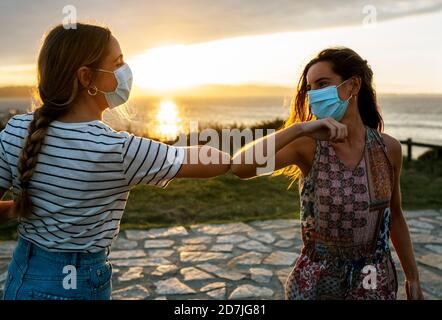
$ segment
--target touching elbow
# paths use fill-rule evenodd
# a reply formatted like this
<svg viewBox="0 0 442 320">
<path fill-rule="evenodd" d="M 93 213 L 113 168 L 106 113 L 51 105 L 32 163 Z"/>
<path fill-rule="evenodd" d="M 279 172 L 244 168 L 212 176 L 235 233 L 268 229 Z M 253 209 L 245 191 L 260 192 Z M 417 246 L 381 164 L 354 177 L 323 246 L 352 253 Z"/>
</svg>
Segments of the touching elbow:
<svg viewBox="0 0 442 320">
<path fill-rule="evenodd" d="M 253 175 L 248 174 L 246 170 L 244 170 L 243 166 L 242 166 L 238 164 L 231 164 L 230 170 L 233 174 L 241 179 L 247 179 L 251 177 Z"/>
</svg>

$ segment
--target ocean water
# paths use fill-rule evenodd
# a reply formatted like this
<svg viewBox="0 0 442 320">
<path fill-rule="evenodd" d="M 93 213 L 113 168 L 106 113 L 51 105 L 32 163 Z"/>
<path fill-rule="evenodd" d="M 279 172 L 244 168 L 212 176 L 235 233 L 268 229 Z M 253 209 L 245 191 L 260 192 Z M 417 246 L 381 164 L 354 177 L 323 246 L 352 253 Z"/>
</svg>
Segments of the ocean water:
<svg viewBox="0 0 442 320">
<path fill-rule="evenodd" d="M 289 113 L 290 97 L 269 97 L 245 98 L 221 98 L 166 100 L 142 98 L 131 99 L 123 109 L 124 114 L 112 112 L 105 115 L 105 119 L 118 130 L 130 130 L 154 135 L 159 132 L 164 131 L 173 135 L 183 131 L 188 133 L 190 121 L 198 121 L 202 126 L 212 123 L 227 127 L 233 123 L 249 125 L 257 122 L 279 118 L 285 119 Z M 417 142 L 430 143 L 442 146 L 442 96 L 420 95 L 379 95 L 379 100 L 385 124 L 385 132 L 398 139 L 403 140 L 410 138 Z M 26 111 L 30 104 L 29 98 L 0 98 L 0 112 L 6 112 L 11 109 L 18 113 Z M 424 148 L 413 147 L 413 158 L 424 152 Z"/>
</svg>

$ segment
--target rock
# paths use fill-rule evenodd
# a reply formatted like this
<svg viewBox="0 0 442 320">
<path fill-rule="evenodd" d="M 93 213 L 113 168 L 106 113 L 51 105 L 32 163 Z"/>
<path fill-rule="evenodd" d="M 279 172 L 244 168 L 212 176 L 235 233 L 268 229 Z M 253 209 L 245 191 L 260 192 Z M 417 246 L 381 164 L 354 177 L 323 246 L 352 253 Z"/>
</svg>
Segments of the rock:
<svg viewBox="0 0 442 320">
<path fill-rule="evenodd" d="M 144 244 L 144 247 L 147 248 L 167 248 L 171 247 L 174 243 L 174 241 L 172 240 L 146 240 Z"/>
<path fill-rule="evenodd" d="M 112 294 L 112 299 L 117 300 L 143 300 L 150 296 L 150 294 L 148 290 L 144 287 L 140 285 L 133 285 L 126 288 L 114 291 Z"/>
<path fill-rule="evenodd" d="M 429 229 L 423 229 L 410 227 L 409 230 L 413 235 L 413 233 L 415 234 L 417 233 L 430 235 L 431 234 L 431 230 Z"/>
<path fill-rule="evenodd" d="M 267 252 L 271 252 L 272 250 L 270 247 L 266 246 L 259 242 L 255 240 L 252 240 L 245 242 L 238 245 L 239 248 L 250 251 Z"/>
<path fill-rule="evenodd" d="M 285 288 L 286 283 L 287 281 L 287 277 L 282 275 L 278 275 L 280 276 L 277 276 L 279 281 L 280 281 L 282 287 Z"/>
<path fill-rule="evenodd" d="M 298 235 L 299 234 L 299 230 L 292 228 L 294 229 L 290 228 L 292 229 L 286 229 L 274 232 L 278 235 L 278 236 L 285 240 L 291 240 L 295 239 Z"/>
<path fill-rule="evenodd" d="M 282 251 L 275 251 L 266 258 L 264 259 L 263 264 L 276 265 L 293 265 L 296 259 L 299 255 L 298 253 Z"/>
<path fill-rule="evenodd" d="M 288 276 L 293 269 L 293 267 L 287 267 L 289 268 L 284 268 L 280 269 L 275 272 L 277 276 L 278 275 L 281 275 L 287 277 L 288 277 Z"/>
<path fill-rule="evenodd" d="M 430 223 L 417 220 L 408 220 L 407 222 L 408 226 L 413 228 L 424 229 L 433 230 L 434 228 L 435 227 L 431 224 Z"/>
<path fill-rule="evenodd" d="M 136 259 L 127 259 L 113 260 L 112 263 L 113 265 L 123 267 L 131 267 L 140 266 L 144 267 L 155 266 L 171 263 L 169 261 L 163 258 L 138 258 Z"/>
<path fill-rule="evenodd" d="M 126 250 L 130 250 L 136 248 L 138 245 L 139 244 L 135 241 L 131 241 L 119 236 L 112 244 L 112 249 Z"/>
<path fill-rule="evenodd" d="M 190 244 L 188 245 L 197 244 L 206 244 L 211 242 L 212 240 L 212 238 L 211 237 L 203 236 L 201 237 L 196 237 L 184 239 L 181 241 L 185 244 Z"/>
<path fill-rule="evenodd" d="M 429 293 L 428 292 L 428 291 L 423 290 L 424 298 L 426 300 L 441 300 L 441 297 L 436 296 Z"/>
<path fill-rule="evenodd" d="M 122 282 L 142 278 L 143 276 L 143 268 L 141 267 L 131 267 L 131 268 L 119 277 L 118 276 L 118 280 Z"/>
<path fill-rule="evenodd" d="M 442 237 L 438 237 L 433 235 L 417 234 L 411 234 L 412 241 L 415 243 L 425 243 L 442 244 Z"/>
<path fill-rule="evenodd" d="M 261 264 L 263 257 L 263 255 L 259 253 L 252 252 L 248 252 L 236 257 L 231 260 L 228 264 L 229 267 L 234 267 L 237 265 L 252 265 Z"/>
<path fill-rule="evenodd" d="M 276 219 L 278 220 L 257 221 L 251 222 L 250 225 L 254 226 L 252 227 L 257 227 L 263 230 L 283 229 L 285 228 L 292 227 L 296 227 L 300 225 L 300 224 L 299 220 L 289 219 Z"/>
<path fill-rule="evenodd" d="M 187 267 L 189 268 L 184 268 L 180 270 L 180 272 L 183 276 L 185 281 L 200 280 L 212 279 L 215 278 L 211 275 L 205 272 L 193 267 Z"/>
<path fill-rule="evenodd" d="M 244 223 L 232 223 L 228 224 L 224 224 L 212 225 L 208 224 L 196 225 L 190 226 L 193 231 L 210 235 L 225 235 L 243 232 L 251 232 L 255 230 L 248 225 Z"/>
<path fill-rule="evenodd" d="M 253 286 L 253 285 L 246 284 L 238 287 L 233 291 L 229 297 L 229 299 L 248 299 L 255 298 L 272 297 L 274 293 L 270 288 Z"/>
<path fill-rule="evenodd" d="M 227 253 L 213 252 L 188 251 L 185 252 L 181 252 L 180 255 L 180 260 L 183 262 L 200 262 L 216 260 L 223 260 L 228 259 L 232 257 L 232 255 Z"/>
<path fill-rule="evenodd" d="M 0 275 L 0 283 L 2 283 L 6 280 L 8 272 L 7 271 L 1 274 Z"/>
<path fill-rule="evenodd" d="M 0 258 L 6 258 L 10 259 L 16 246 L 16 242 L 14 241 L 0 241 Z"/>
<path fill-rule="evenodd" d="M 218 244 L 211 247 L 210 251 L 215 252 L 231 252 L 233 249 L 233 245 L 231 244 Z"/>
<path fill-rule="evenodd" d="M 282 286 L 285 287 L 285 284 L 287 279 L 293 268 L 291 267 L 287 268 L 284 268 L 276 271 L 275 273 L 277 276 Z"/>
<path fill-rule="evenodd" d="M 207 246 L 205 245 L 199 244 L 201 245 L 187 245 L 179 247 L 178 247 L 177 251 L 179 252 L 186 251 L 202 251 L 207 250 Z"/>
<path fill-rule="evenodd" d="M 442 245 L 437 245 L 429 244 L 424 246 L 426 247 L 424 248 L 428 248 L 427 249 L 439 254 L 442 254 Z"/>
<path fill-rule="evenodd" d="M 165 280 L 159 281 L 157 281 L 155 285 L 156 287 L 156 291 L 158 294 L 167 295 L 173 295 L 190 294 L 195 293 L 195 291 L 186 285 L 181 282 L 176 278 L 170 278 Z"/>
<path fill-rule="evenodd" d="M 175 251 L 173 250 L 153 249 L 155 250 L 148 250 L 148 255 L 151 257 L 155 258 L 159 258 L 164 257 L 164 258 L 169 257 L 174 254 Z"/>
<path fill-rule="evenodd" d="M 271 270 L 262 268 L 251 268 L 250 271 L 252 280 L 253 280 L 260 283 L 269 283 L 273 275 L 273 273 Z"/>
<path fill-rule="evenodd" d="M 425 216 L 426 217 L 438 216 L 439 214 L 434 210 L 424 210 L 410 211 L 406 210 L 405 209 L 404 214 L 407 219 L 410 219 L 417 218 Z"/>
<path fill-rule="evenodd" d="M 225 282 L 215 282 L 208 284 L 201 288 L 200 290 L 201 292 L 205 292 L 217 289 L 224 288 L 226 286 Z"/>
<path fill-rule="evenodd" d="M 121 259 L 136 258 L 145 257 L 146 255 L 146 253 L 142 250 L 121 250 L 117 251 L 111 251 L 109 257 L 111 259 Z"/>
<path fill-rule="evenodd" d="M 420 262 L 426 265 L 437 269 L 442 270 L 442 257 L 441 255 L 430 253 L 432 254 L 428 254 L 422 255 L 423 256 L 417 258 L 419 262 Z"/>
<path fill-rule="evenodd" d="M 115 275 L 119 273 L 120 271 L 120 269 L 115 267 L 114 265 L 112 269 L 112 274 Z"/>
<path fill-rule="evenodd" d="M 280 240 L 274 244 L 275 246 L 283 248 L 287 248 L 290 247 L 295 246 L 295 242 L 294 241 L 286 240 Z"/>
<path fill-rule="evenodd" d="M 423 217 L 418 220 L 425 222 L 426 222 L 431 224 L 440 230 L 442 226 L 442 221 L 432 218 L 429 218 Z"/>
<path fill-rule="evenodd" d="M 399 257 L 398 256 L 396 252 L 397 251 L 391 250 L 391 254 L 393 259 L 394 264 L 395 262 L 396 267 L 400 267 L 398 268 L 397 269 L 401 270 L 400 265 Z"/>
<path fill-rule="evenodd" d="M 142 240 L 146 239 L 148 231 L 144 230 L 126 230 L 125 233 L 127 239 L 130 240 L 136 240 L 134 241 Z"/>
<path fill-rule="evenodd" d="M 165 228 L 160 228 L 152 229 L 146 232 L 146 238 L 156 239 L 157 238 L 165 238 L 175 236 L 183 237 L 181 236 L 187 236 L 188 234 L 187 230 L 183 227 L 181 226 L 177 226 L 179 227 Z"/>
<path fill-rule="evenodd" d="M 400 284 L 398 288 L 397 294 L 396 297 L 397 300 L 407 300 L 406 295 L 405 288 L 403 284 L 402 285 Z"/>
<path fill-rule="evenodd" d="M 161 265 L 157 267 L 156 270 L 151 273 L 151 275 L 158 276 L 162 276 L 165 274 L 174 273 L 179 268 L 175 265 Z"/>
<path fill-rule="evenodd" d="M 242 273 L 235 271 L 236 270 L 223 269 L 215 265 L 209 263 L 206 263 L 202 264 L 198 264 L 197 267 L 215 275 L 221 278 L 222 278 L 234 281 L 238 281 L 246 277 L 246 275 Z"/>
<path fill-rule="evenodd" d="M 428 270 L 428 269 L 424 268 L 420 267 L 422 268 L 419 268 L 419 274 L 420 282 L 422 289 L 429 292 L 433 295 L 438 297 L 438 299 L 442 299 L 442 276 Z"/>
<path fill-rule="evenodd" d="M 219 243 L 225 243 L 236 244 L 249 240 L 247 237 L 240 235 L 227 235 L 225 236 L 218 236 L 216 242 Z"/>
<path fill-rule="evenodd" d="M 206 294 L 211 297 L 215 299 L 220 300 L 225 299 L 226 291 L 226 287 L 222 288 L 207 292 Z"/>
<path fill-rule="evenodd" d="M 248 232 L 247 234 L 249 238 L 259 241 L 264 243 L 269 244 L 273 243 L 276 239 L 271 233 L 267 232 L 264 232 L 255 231 L 251 232 Z"/>
</svg>

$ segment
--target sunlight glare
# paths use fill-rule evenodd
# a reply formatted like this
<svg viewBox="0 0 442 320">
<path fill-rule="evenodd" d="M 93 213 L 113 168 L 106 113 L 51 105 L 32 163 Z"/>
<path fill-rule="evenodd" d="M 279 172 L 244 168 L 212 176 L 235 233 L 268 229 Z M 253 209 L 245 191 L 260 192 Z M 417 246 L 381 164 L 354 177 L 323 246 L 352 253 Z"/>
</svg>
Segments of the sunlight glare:
<svg viewBox="0 0 442 320">
<path fill-rule="evenodd" d="M 158 111 L 156 115 L 157 125 L 157 133 L 161 139 L 166 140 L 172 140 L 176 138 L 181 131 L 182 127 L 181 120 L 178 107 L 175 102 L 168 100 L 163 100 L 159 105 Z"/>
</svg>

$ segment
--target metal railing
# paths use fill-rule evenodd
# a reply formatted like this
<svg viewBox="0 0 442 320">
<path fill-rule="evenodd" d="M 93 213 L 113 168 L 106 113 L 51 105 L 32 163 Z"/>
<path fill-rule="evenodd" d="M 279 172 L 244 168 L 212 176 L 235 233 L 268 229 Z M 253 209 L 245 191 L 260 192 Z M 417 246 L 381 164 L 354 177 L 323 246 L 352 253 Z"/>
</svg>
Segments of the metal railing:
<svg viewBox="0 0 442 320">
<path fill-rule="evenodd" d="M 401 144 L 405 144 L 407 147 L 407 160 L 411 162 L 412 156 L 412 148 L 413 146 L 429 148 L 434 149 L 438 158 L 442 155 L 442 146 L 432 144 L 415 142 L 410 138 L 406 139 L 408 140 L 401 140 L 400 142 Z"/>
</svg>

